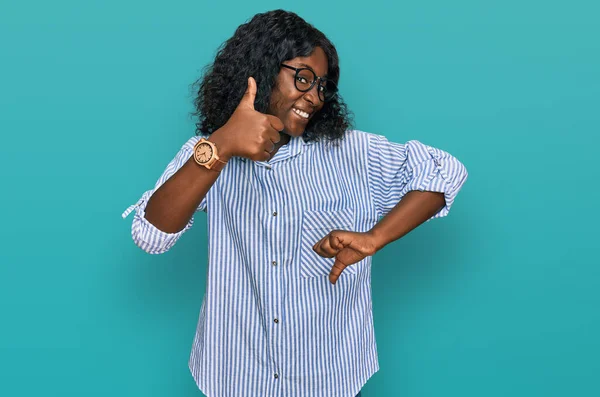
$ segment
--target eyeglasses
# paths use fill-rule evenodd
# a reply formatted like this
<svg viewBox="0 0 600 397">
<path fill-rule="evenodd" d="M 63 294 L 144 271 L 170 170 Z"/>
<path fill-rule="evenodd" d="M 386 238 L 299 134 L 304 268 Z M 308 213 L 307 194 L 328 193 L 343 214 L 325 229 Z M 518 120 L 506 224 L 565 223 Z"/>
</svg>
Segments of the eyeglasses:
<svg viewBox="0 0 600 397">
<path fill-rule="evenodd" d="M 281 63 L 281 66 L 295 71 L 294 83 L 297 90 L 304 92 L 310 91 L 318 80 L 318 95 L 320 100 L 324 102 L 328 101 L 336 95 L 337 91 L 337 87 L 334 82 L 322 77 L 317 77 L 315 73 L 310 69 L 305 67 L 301 68 L 297 68 Z"/>
</svg>

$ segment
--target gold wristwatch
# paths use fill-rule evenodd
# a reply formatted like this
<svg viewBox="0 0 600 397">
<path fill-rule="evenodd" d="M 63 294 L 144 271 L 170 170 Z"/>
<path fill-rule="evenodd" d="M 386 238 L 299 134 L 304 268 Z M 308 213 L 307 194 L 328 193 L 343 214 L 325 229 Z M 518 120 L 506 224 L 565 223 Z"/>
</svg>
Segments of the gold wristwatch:
<svg viewBox="0 0 600 397">
<path fill-rule="evenodd" d="M 193 155 L 195 162 L 200 165 L 210 170 L 220 172 L 227 163 L 228 162 L 224 162 L 218 157 L 217 148 L 214 143 L 202 137 L 194 146 Z"/>
</svg>

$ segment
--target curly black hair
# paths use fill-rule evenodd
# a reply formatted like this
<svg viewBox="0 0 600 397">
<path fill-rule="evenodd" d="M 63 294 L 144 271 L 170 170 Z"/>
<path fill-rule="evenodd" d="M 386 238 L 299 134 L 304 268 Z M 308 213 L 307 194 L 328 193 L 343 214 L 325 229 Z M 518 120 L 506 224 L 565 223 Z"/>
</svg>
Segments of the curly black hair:
<svg viewBox="0 0 600 397">
<path fill-rule="evenodd" d="M 317 46 L 324 50 L 328 60 L 328 78 L 338 84 L 340 75 L 338 54 L 333 44 L 323 33 L 294 13 L 282 10 L 275 10 L 255 15 L 249 22 L 239 25 L 232 37 L 222 44 L 218 50 L 213 64 L 205 68 L 205 75 L 193 85 L 199 84 L 194 102 L 195 110 L 192 114 L 199 119 L 196 125 L 196 136 L 202 133 L 210 134 L 225 124 L 234 112 L 247 88 L 248 76 L 253 76 L 257 84 L 255 108 L 258 112 L 266 113 L 269 106 L 271 94 L 280 70 L 280 63 L 298 57 L 309 56 Z M 302 136 L 305 142 L 319 140 L 336 141 L 342 138 L 345 132 L 352 125 L 351 114 L 338 92 L 335 97 L 324 103 L 323 107 L 309 122 Z"/>
</svg>

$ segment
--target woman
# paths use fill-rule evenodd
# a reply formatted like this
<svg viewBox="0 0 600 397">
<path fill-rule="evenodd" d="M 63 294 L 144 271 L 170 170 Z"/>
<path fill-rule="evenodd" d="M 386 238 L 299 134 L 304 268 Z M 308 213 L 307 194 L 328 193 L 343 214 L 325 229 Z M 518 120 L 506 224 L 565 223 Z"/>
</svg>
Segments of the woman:
<svg viewBox="0 0 600 397">
<path fill-rule="evenodd" d="M 325 35 L 295 14 L 279 10 L 260 14 L 239 27 L 219 51 L 213 64 L 202 79 L 195 104 L 198 117 L 197 134 L 186 142 L 158 180 L 123 216 L 136 209 L 131 232 L 136 245 L 150 253 L 166 253 L 193 224 L 195 211 L 207 212 L 209 247 L 207 284 L 188 366 L 199 388 L 208 396 L 355 396 L 378 367 L 373 325 L 370 283 L 372 255 L 429 219 L 445 216 L 467 176 L 464 166 L 448 153 L 415 141 L 394 144 L 382 136 L 349 129 L 351 121 L 337 88 L 340 73 L 337 51 Z"/>
</svg>

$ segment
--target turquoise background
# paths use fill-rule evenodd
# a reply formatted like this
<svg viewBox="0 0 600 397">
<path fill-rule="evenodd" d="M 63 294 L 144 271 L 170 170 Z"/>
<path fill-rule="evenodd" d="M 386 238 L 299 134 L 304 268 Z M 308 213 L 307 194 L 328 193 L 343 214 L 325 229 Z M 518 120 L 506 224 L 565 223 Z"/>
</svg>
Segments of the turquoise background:
<svg viewBox="0 0 600 397">
<path fill-rule="evenodd" d="M 356 127 L 402 143 L 413 138 L 453 153 L 467 166 L 470 176 L 449 216 L 426 224 L 375 254 L 373 273 L 374 314 L 381 368 L 364 387 L 364 396 L 600 396 L 600 312 L 599 208 L 600 80 L 600 6 L 594 1 L 426 1 L 395 4 L 373 1 L 352 5 L 346 2 L 164 2 L 114 1 L 9 2 L 0 6 L 0 164 L 2 168 L 0 278 L 0 396 L 201 396 L 186 367 L 205 284 L 206 238 L 203 213 L 197 216 L 197 223 L 167 255 L 149 256 L 133 245 L 130 235 L 131 216 L 123 221 L 120 214 L 150 187 L 193 130 L 191 85 L 235 28 L 256 13 L 280 7 L 295 11 L 325 32 L 339 49 L 342 70 L 341 91 L 356 116 Z"/>
</svg>

